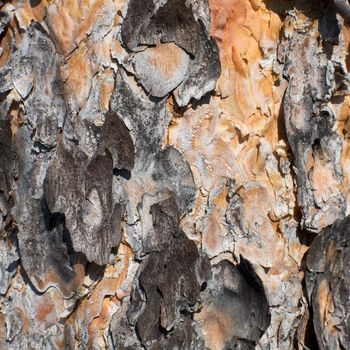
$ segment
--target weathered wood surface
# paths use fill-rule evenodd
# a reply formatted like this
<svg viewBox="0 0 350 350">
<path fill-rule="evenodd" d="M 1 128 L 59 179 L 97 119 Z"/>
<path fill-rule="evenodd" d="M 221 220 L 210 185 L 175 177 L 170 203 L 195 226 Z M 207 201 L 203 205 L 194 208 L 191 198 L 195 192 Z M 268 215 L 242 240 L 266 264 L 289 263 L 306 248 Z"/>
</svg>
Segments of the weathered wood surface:
<svg viewBox="0 0 350 350">
<path fill-rule="evenodd" d="M 350 259 L 348 254 L 350 201 L 349 85 L 350 5 L 347 0 L 320 1 L 254 0 L 82 0 L 16 0 L 0 2 L 0 349 L 346 349 L 350 348 Z"/>
</svg>

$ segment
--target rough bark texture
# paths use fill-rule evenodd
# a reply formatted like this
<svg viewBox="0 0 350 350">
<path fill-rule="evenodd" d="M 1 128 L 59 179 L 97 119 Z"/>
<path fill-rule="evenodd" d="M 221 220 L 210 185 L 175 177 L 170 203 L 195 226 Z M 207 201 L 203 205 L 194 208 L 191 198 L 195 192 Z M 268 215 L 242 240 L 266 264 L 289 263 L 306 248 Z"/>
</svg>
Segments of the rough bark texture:
<svg viewBox="0 0 350 350">
<path fill-rule="evenodd" d="M 299 0 L 16 0 L 0 2 L 0 349 L 267 349 L 350 349 L 350 215 L 350 100 L 349 87 L 350 3 L 346 0 L 321 1 Z"/>
</svg>

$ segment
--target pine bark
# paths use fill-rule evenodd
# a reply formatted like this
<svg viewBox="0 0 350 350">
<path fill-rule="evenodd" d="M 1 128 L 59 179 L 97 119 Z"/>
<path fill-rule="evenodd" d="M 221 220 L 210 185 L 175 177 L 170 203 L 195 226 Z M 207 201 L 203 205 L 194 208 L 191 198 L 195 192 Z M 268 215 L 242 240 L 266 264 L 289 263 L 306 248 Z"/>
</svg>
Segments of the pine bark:
<svg viewBox="0 0 350 350">
<path fill-rule="evenodd" d="M 17 0 L 0 2 L 0 349 L 270 349 L 350 349 L 350 215 L 350 142 L 349 133 L 350 97 L 349 86 L 350 5 L 348 1 L 264 0 Z"/>
</svg>

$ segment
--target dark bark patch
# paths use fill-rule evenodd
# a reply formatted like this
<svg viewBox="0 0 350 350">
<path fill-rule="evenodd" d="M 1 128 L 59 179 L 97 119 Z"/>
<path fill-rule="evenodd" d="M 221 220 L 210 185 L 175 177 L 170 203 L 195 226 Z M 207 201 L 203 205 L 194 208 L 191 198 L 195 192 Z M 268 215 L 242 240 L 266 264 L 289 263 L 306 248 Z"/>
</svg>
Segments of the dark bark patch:
<svg viewBox="0 0 350 350">
<path fill-rule="evenodd" d="M 349 318 L 350 308 L 348 299 L 350 291 L 350 258 L 349 254 L 350 230 L 350 218 L 349 216 L 342 220 L 338 220 L 331 226 L 323 230 L 314 240 L 308 252 L 307 259 L 308 272 L 306 276 L 306 282 L 307 290 L 312 309 L 313 324 L 320 350 L 331 349 L 346 349 L 350 347 L 350 322 Z"/>
<path fill-rule="evenodd" d="M 174 342 L 185 342 L 182 346 L 188 347 L 194 331 L 189 327 L 191 316 L 197 310 L 201 286 L 204 281 L 199 276 L 209 277 L 209 267 L 208 262 L 203 264 L 203 259 L 200 255 L 196 246 L 179 228 L 179 213 L 174 197 L 150 207 L 153 220 L 153 230 L 148 239 L 144 249 L 147 256 L 142 264 L 137 287 L 133 290 L 131 305 L 129 312 L 129 321 L 135 325 L 142 343 L 150 348 L 155 349 L 161 345 L 167 348 Z M 174 334 L 179 338 L 175 339 Z"/>
</svg>

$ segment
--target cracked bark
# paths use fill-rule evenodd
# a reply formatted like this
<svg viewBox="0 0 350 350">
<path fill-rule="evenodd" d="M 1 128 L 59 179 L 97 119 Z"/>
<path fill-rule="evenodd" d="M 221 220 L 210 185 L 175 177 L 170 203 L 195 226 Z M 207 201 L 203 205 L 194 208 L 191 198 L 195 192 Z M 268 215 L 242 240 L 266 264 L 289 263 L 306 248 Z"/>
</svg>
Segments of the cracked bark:
<svg viewBox="0 0 350 350">
<path fill-rule="evenodd" d="M 17 349 L 340 349 L 350 348 L 349 330 L 349 205 L 350 201 L 349 84 L 350 6 L 347 1 L 261 0 L 151 0 L 49 1 L 16 0 L 0 2 L 0 349 Z"/>
</svg>

